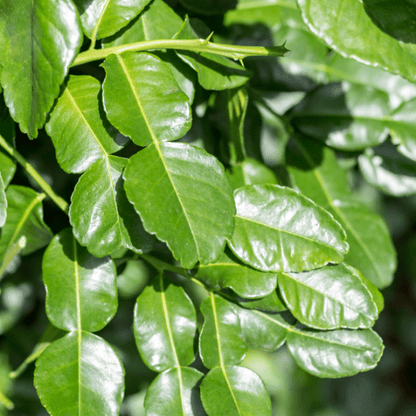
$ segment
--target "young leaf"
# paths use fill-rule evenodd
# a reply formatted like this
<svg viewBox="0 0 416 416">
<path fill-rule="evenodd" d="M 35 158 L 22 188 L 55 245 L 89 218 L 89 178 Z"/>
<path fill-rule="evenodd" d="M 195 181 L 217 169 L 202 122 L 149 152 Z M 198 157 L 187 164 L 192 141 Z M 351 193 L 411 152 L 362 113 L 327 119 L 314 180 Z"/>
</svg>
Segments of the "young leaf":
<svg viewBox="0 0 416 416">
<path fill-rule="evenodd" d="M 199 395 L 199 384 L 204 374 L 193 368 L 181 367 L 176 367 L 167 370 L 157 376 L 148 388 L 145 399 L 144 404 L 147 416 L 174 416 L 178 415 L 185 416 L 201 416 L 205 415 Z"/>
<path fill-rule="evenodd" d="M 231 288 L 237 295 L 247 299 L 263 297 L 269 294 L 275 290 L 277 283 L 277 273 L 265 273 L 254 269 L 242 263 L 230 252 L 226 250 L 215 263 L 199 266 L 195 277 L 216 290 L 220 290 L 227 287 Z"/>
<path fill-rule="evenodd" d="M 244 262 L 263 271 L 298 271 L 309 270 L 320 267 L 330 262 L 337 263 L 343 261 L 343 256 L 348 250 L 345 233 L 331 215 L 303 196 L 289 188 L 267 184 L 246 186 L 235 191 L 234 196 L 237 209 L 235 230 L 232 238 L 229 242 L 231 249 Z"/>
<path fill-rule="evenodd" d="M 57 102 L 46 125 L 46 131 L 52 139 L 56 152 L 57 159 L 62 169 L 69 173 L 78 173 L 83 172 L 99 159 L 119 150 L 126 144 L 127 139 L 119 134 L 107 121 L 99 102 L 100 82 L 91 76 L 70 76 L 69 80 Z M 71 128 L 67 129 L 69 124 Z"/>
<path fill-rule="evenodd" d="M 111 346 L 98 336 L 82 331 L 74 331 L 49 345 L 36 362 L 36 367 L 34 375 L 34 384 L 37 390 L 40 400 L 51 416 L 60 416 L 64 414 L 79 415 L 89 415 L 96 414 L 110 416 L 118 416 L 124 393 L 124 370 L 118 357 Z"/>
<path fill-rule="evenodd" d="M 46 289 L 46 312 L 50 321 L 55 327 L 68 331 L 79 330 L 94 332 L 101 330 L 113 317 L 117 310 L 117 296 L 116 271 L 113 263 L 110 258 L 99 259 L 93 256 L 84 248 L 79 245 L 73 236 L 71 228 L 67 228 L 54 237 L 44 254 L 42 267 L 43 273 L 43 279 Z"/>
<path fill-rule="evenodd" d="M 196 312 L 191 300 L 182 288 L 167 282 L 160 273 L 154 280 L 152 284 L 148 285 L 138 297 L 134 311 L 134 332 L 137 346 L 143 360 L 150 369 L 160 372 L 173 367 L 187 366 L 193 362 L 195 357 L 194 344 L 196 333 Z"/>
<path fill-rule="evenodd" d="M 201 149 L 184 143 L 155 143 L 142 150 L 130 158 L 124 174 L 127 197 L 140 215 L 145 229 L 167 243 L 176 259 L 186 268 L 193 268 L 199 260 L 203 265 L 216 261 L 224 249 L 225 239 L 230 238 L 234 228 L 234 218 L 235 208 L 230 186 L 225 176 L 223 167 L 218 160 Z"/>
<path fill-rule="evenodd" d="M 272 411 L 270 397 L 265 385 L 257 374 L 247 368 L 228 365 L 224 367 L 212 369 L 204 378 L 201 384 L 201 397 L 203 405 L 209 416 L 243 416 L 247 415 L 266 416 L 270 416 Z"/>
<path fill-rule="evenodd" d="M 117 32 L 125 26 L 141 12 L 151 0 L 73 0 L 78 8 L 81 18 L 82 25 L 85 35 L 90 38 L 97 39 L 110 36 Z"/>
<path fill-rule="evenodd" d="M 204 365 L 208 368 L 220 367 L 224 369 L 224 365 L 233 364 L 239 364 L 243 359 L 247 351 L 247 345 L 242 334 L 237 309 L 229 302 L 220 297 L 215 295 L 211 292 L 210 297 L 205 299 L 201 304 L 200 309 L 205 319 L 203 327 L 200 334 L 200 341 L 199 345 L 201 358 Z"/>
<path fill-rule="evenodd" d="M 72 62 L 77 54 L 82 42 L 81 28 L 78 15 L 72 2 L 61 0 L 52 1 L 46 0 L 23 0 L 19 1 L 5 0 L 2 3 L 2 13 L 0 13 L 0 43 L 2 47 L 0 51 L 1 83 L 4 89 L 5 101 L 14 120 L 19 123 L 21 131 L 28 134 L 31 138 L 37 137 L 38 129 L 42 127 L 46 119 L 46 115 L 59 93 L 59 87 L 62 83 Z"/>
<path fill-rule="evenodd" d="M 319 377 L 334 378 L 350 376 L 363 371 L 367 371 L 375 367 L 380 359 L 384 348 L 381 338 L 371 329 L 353 331 L 344 329 L 332 331 L 324 332 L 309 330 L 302 330 L 296 329 L 296 331 L 291 331 L 287 338 L 287 344 L 290 352 L 298 365 L 307 372 Z"/>
<path fill-rule="evenodd" d="M 280 292 L 288 308 L 300 322 L 310 327 L 318 329 L 355 328 L 371 328 L 378 316 L 378 309 L 366 287 L 362 283 L 360 277 L 349 268 L 341 264 L 334 266 L 328 266 L 308 272 L 298 273 L 278 273 L 278 279 Z"/>
<path fill-rule="evenodd" d="M 7 211 L 7 201 L 5 191 L 5 186 L 2 178 L 1 171 L 0 173 L 0 228 L 1 226 L 2 228 L 6 221 Z"/>
<path fill-rule="evenodd" d="M 70 208 L 69 215 L 74 234 L 80 243 L 88 248 L 91 253 L 99 258 L 112 253 L 123 246 L 139 253 L 147 252 L 152 249 L 155 239 L 144 231 L 141 221 L 126 197 L 123 184 L 122 172 L 128 160 L 114 156 L 107 156 L 96 162 L 82 175 L 77 184 L 71 199 L 72 203 Z"/>
</svg>

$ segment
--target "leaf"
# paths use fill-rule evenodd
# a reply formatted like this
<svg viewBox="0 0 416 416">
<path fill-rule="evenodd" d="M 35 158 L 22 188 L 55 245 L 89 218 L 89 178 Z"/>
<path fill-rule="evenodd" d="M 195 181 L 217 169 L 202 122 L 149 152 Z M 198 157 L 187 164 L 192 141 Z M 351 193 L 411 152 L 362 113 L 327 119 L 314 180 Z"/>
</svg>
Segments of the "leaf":
<svg viewBox="0 0 416 416">
<path fill-rule="evenodd" d="M 43 279 L 46 289 L 46 312 L 50 322 L 56 327 L 67 331 L 80 330 L 94 332 L 103 329 L 116 313 L 118 304 L 117 297 L 116 270 L 111 258 L 99 259 L 93 256 L 84 248 L 77 243 L 70 228 L 66 228 L 54 237 L 44 254 L 42 267 Z"/>
<path fill-rule="evenodd" d="M 150 251 L 153 247 L 155 239 L 144 231 L 140 218 L 126 198 L 123 183 L 122 172 L 128 160 L 114 156 L 107 156 L 96 162 L 82 175 L 77 184 L 71 198 L 72 202 L 69 213 L 70 222 L 75 236 L 82 246 L 86 246 L 93 255 L 101 257 L 112 253 L 123 246 L 139 253 Z"/>
<path fill-rule="evenodd" d="M 205 414 L 200 400 L 198 387 L 203 374 L 194 368 L 178 367 L 169 369 L 158 375 L 148 388 L 146 395 L 144 404 L 147 416 L 192 416 L 196 415 L 201 416 Z"/>
<path fill-rule="evenodd" d="M 49 345 L 36 362 L 36 367 L 34 375 L 34 384 L 41 402 L 51 416 L 68 415 L 89 415 L 96 414 L 112 416 L 118 415 L 124 394 L 124 370 L 118 357 L 111 346 L 98 336 L 82 331 L 74 331 Z"/>
<path fill-rule="evenodd" d="M 287 310 L 287 309 L 279 295 L 276 290 L 264 297 L 259 299 L 246 299 L 238 298 L 237 303 L 245 308 L 252 309 L 257 309 L 262 311 L 273 312 L 282 312 Z"/>
<path fill-rule="evenodd" d="M 388 131 L 384 122 L 388 113 L 390 112 L 388 96 L 383 92 L 372 88 L 368 86 L 356 85 L 344 82 L 340 84 L 330 84 L 319 87 L 306 96 L 291 112 L 292 122 L 304 134 L 320 139 L 324 139 L 326 144 L 341 150 L 352 151 L 362 150 L 367 147 L 378 145 L 386 139 Z"/>
<path fill-rule="evenodd" d="M 380 288 L 386 287 L 392 282 L 393 276 L 397 263 L 395 251 L 386 225 L 381 217 L 370 210 L 362 203 L 354 199 L 348 188 L 344 171 L 338 165 L 334 154 L 330 149 L 321 147 L 318 143 L 303 138 L 299 138 L 293 143 L 297 146 L 291 148 L 287 158 L 289 172 L 296 186 L 303 194 L 330 211 L 341 224 L 347 233 L 347 239 L 350 249 L 346 255 L 344 261 L 359 270 L 367 278 Z"/>
<path fill-rule="evenodd" d="M 400 42 L 381 31 L 372 21 L 365 11 L 362 3 L 354 0 L 298 0 L 302 15 L 310 30 L 327 44 L 330 48 L 335 50 L 344 56 L 353 58 L 368 65 L 380 67 L 394 74 L 398 74 L 411 81 L 416 81 L 415 61 L 416 57 L 416 49 L 414 45 L 407 45 Z"/>
<path fill-rule="evenodd" d="M 222 416 L 226 415 L 233 416 L 253 415 L 260 416 L 270 416 L 272 410 L 270 396 L 263 382 L 257 374 L 247 368 L 228 365 L 223 368 L 214 368 L 205 376 L 201 384 L 201 397 L 203 405 L 209 416 Z"/>
<path fill-rule="evenodd" d="M 56 152 L 57 159 L 62 169 L 69 173 L 80 173 L 85 171 L 97 160 L 121 149 L 126 144 L 127 139 L 119 134 L 109 123 L 106 119 L 102 107 L 99 102 L 99 95 L 101 87 L 99 81 L 90 76 L 70 76 L 69 80 L 57 102 L 46 125 L 46 131 L 52 139 Z M 70 124 L 71 128 L 67 129 Z"/>
<path fill-rule="evenodd" d="M 5 101 L 14 120 L 19 123 L 21 131 L 33 138 L 37 136 L 38 129 L 42 127 L 46 119 L 46 115 L 59 93 L 59 87 L 64 80 L 70 65 L 76 56 L 82 43 L 82 34 L 78 15 L 73 4 L 65 0 L 57 0 L 52 2 L 48 0 L 3 0 L 2 5 L 2 11 L 0 15 L 0 43 L 2 47 L 0 53 L 0 64 L 3 68 L 1 75 L 1 83 L 4 90 Z"/>
<path fill-rule="evenodd" d="M 144 362 L 151 370 L 160 372 L 173 367 L 187 366 L 193 362 L 195 357 L 194 344 L 196 333 L 196 312 L 192 302 L 183 289 L 184 288 L 168 283 L 160 273 L 143 291 L 137 299 L 134 311 L 134 331 L 137 347 Z"/>
<path fill-rule="evenodd" d="M 73 0 L 78 8 L 80 14 L 82 25 L 85 35 L 90 38 L 99 39 L 113 35 L 125 26 L 141 12 L 151 0 Z"/>
<path fill-rule="evenodd" d="M 132 138 L 133 142 L 141 146 L 146 146 L 153 142 L 176 140 L 183 136 L 189 129 L 191 125 L 191 113 L 188 98 L 180 89 L 168 66 L 156 56 L 146 53 L 127 52 L 120 55 L 110 55 L 102 65 L 105 69 L 107 74 L 103 86 L 103 93 L 104 105 L 109 121 L 121 132 L 125 135 Z M 127 106 L 130 112 L 124 111 Z"/>
<path fill-rule="evenodd" d="M 6 221 L 7 211 L 7 201 L 5 191 L 5 186 L 3 181 L 1 171 L 0 173 L 0 227 L 3 227 Z"/>
<path fill-rule="evenodd" d="M 237 0 L 208 0 L 204 2 L 201 2 L 197 0 L 180 0 L 180 3 L 187 8 L 197 13 L 208 15 L 217 15 L 225 13 L 228 10 L 234 9 L 237 3 Z"/>
<path fill-rule="evenodd" d="M 0 148 L 0 174 L 2 177 L 5 189 L 7 187 L 13 178 L 16 171 L 16 164 L 14 160 L 8 155 L 6 155 Z M 8 117 L 0 122 L 0 134 L 8 143 L 13 145 L 16 136 L 15 131 L 15 126 L 13 121 L 9 115 Z"/>
<path fill-rule="evenodd" d="M 316 329 L 357 328 L 371 328 L 378 316 L 378 309 L 366 287 L 362 283 L 360 277 L 349 268 L 341 264 L 334 266 L 328 266 L 308 272 L 298 273 L 278 273 L 279 288 L 286 305 L 295 317 L 303 324 Z"/>
<path fill-rule="evenodd" d="M 241 260 L 255 268 L 265 271 L 299 271 L 308 270 L 320 267 L 330 262 L 337 263 L 341 262 L 348 249 L 345 234 L 340 225 L 333 219 L 331 215 L 308 199 L 289 188 L 267 184 L 246 186 L 235 191 L 234 196 L 237 209 L 235 230 L 232 239 L 228 242 L 232 250 Z"/>
<path fill-rule="evenodd" d="M 200 341 L 199 346 L 201 359 L 206 368 L 211 368 L 232 364 L 239 364 L 243 359 L 247 351 L 247 345 L 242 334 L 237 309 L 229 302 L 211 292 L 210 297 L 205 299 L 200 305 L 200 309 L 204 317 L 204 323 L 200 335 Z"/>
<path fill-rule="evenodd" d="M 230 186 L 225 176 L 223 167 L 218 160 L 201 149 L 184 143 L 154 143 L 131 157 L 125 171 L 125 187 L 128 198 L 142 219 L 145 229 L 167 243 L 175 258 L 180 261 L 183 267 L 192 269 L 199 260 L 203 265 L 216 261 L 224 249 L 225 239 L 230 238 L 234 228 L 234 218 L 235 208 Z"/>
<path fill-rule="evenodd" d="M 333 331 L 323 332 L 308 330 L 302 330 L 296 329 L 296 331 L 291 331 L 288 336 L 287 341 L 288 348 L 296 362 L 302 369 L 318 377 L 333 378 L 350 376 L 363 371 L 367 371 L 375 367 L 380 359 L 384 348 L 381 338 L 373 331 L 369 329 L 352 331 L 343 329 Z"/>
<path fill-rule="evenodd" d="M 276 289 L 277 281 L 277 274 L 273 273 L 264 273 L 247 266 L 239 261 L 232 253 L 227 251 L 214 263 L 199 266 L 195 277 L 216 290 L 220 290 L 227 287 L 231 288 L 236 294 L 244 298 L 258 298 L 268 295 Z"/>
<path fill-rule="evenodd" d="M 221 90 L 239 87 L 247 82 L 251 75 L 251 73 L 238 64 L 222 56 L 205 53 L 200 53 L 196 54 L 191 52 L 183 51 L 176 51 L 177 55 L 186 63 L 196 71 L 198 75 L 198 81 L 203 88 L 209 90 Z M 196 39 L 200 38 L 205 39 L 209 36 L 209 29 L 200 21 L 196 19 L 186 19 L 181 29 L 175 36 L 176 39 Z"/>
<path fill-rule="evenodd" d="M 3 261 L 8 251 L 12 249 L 14 244 L 24 235 L 26 242 L 25 246 L 21 252 L 22 255 L 27 255 L 47 245 L 53 236 L 49 228 L 43 221 L 43 211 L 41 203 L 45 196 L 44 194 L 39 194 L 29 188 L 21 186 L 11 185 L 6 192 L 6 196 L 8 204 L 7 211 L 7 220 L 2 230 L 0 238 L 0 266 Z"/>
</svg>

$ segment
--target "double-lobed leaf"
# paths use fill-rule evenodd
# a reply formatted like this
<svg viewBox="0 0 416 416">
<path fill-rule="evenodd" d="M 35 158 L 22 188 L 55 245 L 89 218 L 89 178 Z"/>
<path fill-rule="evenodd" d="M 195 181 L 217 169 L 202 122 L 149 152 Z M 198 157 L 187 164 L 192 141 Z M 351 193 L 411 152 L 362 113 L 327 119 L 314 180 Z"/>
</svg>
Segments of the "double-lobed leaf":
<svg viewBox="0 0 416 416">
<path fill-rule="evenodd" d="M 6 103 L 14 120 L 19 123 L 21 131 L 28 134 L 31 138 L 37 137 L 38 131 L 44 124 L 47 113 L 51 108 L 72 62 L 77 54 L 82 42 L 81 26 L 76 9 L 72 2 L 61 0 L 52 1 L 46 0 L 4 0 L 1 5 L 0 22 L 0 43 L 2 47 L 0 52 L 1 78 Z"/>
<path fill-rule="evenodd" d="M 330 214 L 302 195 L 289 188 L 276 185 L 265 184 L 246 186 L 235 191 L 234 196 L 237 209 L 235 230 L 232 238 L 228 241 L 232 251 L 244 262 L 258 269 L 265 271 L 300 271 L 309 270 L 320 267 L 330 262 L 337 263 L 341 262 L 348 249 L 345 233 L 339 224 Z"/>
<path fill-rule="evenodd" d="M 216 158 L 210 155 L 202 149 L 183 143 L 162 143 L 152 144 L 131 157 L 124 173 L 126 194 L 141 218 L 145 229 L 167 243 L 174 256 L 186 268 L 193 268 L 198 261 L 203 265 L 216 261 L 224 249 L 226 238 L 230 238 L 233 232 L 235 207 L 231 188 L 225 175 L 223 167 Z"/>
</svg>

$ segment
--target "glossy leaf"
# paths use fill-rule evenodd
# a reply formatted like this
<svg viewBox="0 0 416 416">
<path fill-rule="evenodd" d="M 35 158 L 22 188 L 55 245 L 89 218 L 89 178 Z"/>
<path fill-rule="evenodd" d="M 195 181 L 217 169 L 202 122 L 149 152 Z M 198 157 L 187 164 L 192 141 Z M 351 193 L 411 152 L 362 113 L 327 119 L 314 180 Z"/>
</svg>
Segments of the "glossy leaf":
<svg viewBox="0 0 416 416">
<path fill-rule="evenodd" d="M 91 253 L 99 258 L 112 253 L 123 246 L 139 253 L 146 252 L 152 249 L 155 239 L 144 231 L 140 219 L 127 199 L 124 192 L 122 173 L 128 160 L 113 156 L 107 156 L 96 162 L 82 175 L 77 184 L 71 199 L 72 200 L 69 215 L 74 234 L 81 245 L 86 246 Z"/>
<path fill-rule="evenodd" d="M 371 328 L 378 316 L 378 309 L 366 287 L 362 283 L 360 277 L 344 265 L 340 264 L 335 266 L 328 266 L 308 272 L 298 273 L 278 273 L 279 288 L 286 305 L 295 317 L 302 323 L 310 327 L 320 329 L 353 328 Z"/>
<path fill-rule="evenodd" d="M 269 394 L 263 382 L 257 374 L 247 368 L 228 365 L 223 368 L 214 368 L 205 376 L 201 384 L 201 397 L 203 405 L 209 416 L 222 416 L 226 415 L 233 416 L 253 415 L 260 416 L 271 416 L 271 402 Z"/>
<path fill-rule="evenodd" d="M 308 199 L 289 188 L 269 184 L 246 186 L 235 191 L 234 196 L 237 208 L 236 223 L 234 234 L 230 242 L 230 246 L 234 253 L 244 262 L 263 271 L 299 271 L 308 270 L 320 267 L 330 262 L 336 263 L 341 262 L 348 249 L 348 245 L 345 241 L 345 233 L 331 215 Z"/>
<path fill-rule="evenodd" d="M 34 375 L 34 383 L 41 402 L 51 416 L 60 416 L 66 414 L 89 415 L 96 414 L 114 416 L 119 414 L 121 402 L 124 395 L 124 370 L 118 357 L 110 345 L 98 336 L 82 331 L 75 331 L 54 342 L 44 351 L 36 362 L 36 367 Z"/>
<path fill-rule="evenodd" d="M 113 35 L 115 33 L 125 26 L 141 12 L 151 0 L 73 0 L 77 6 L 80 14 L 82 25 L 85 35 L 90 38 L 99 39 Z"/>
<path fill-rule="evenodd" d="M 62 169 L 69 173 L 79 173 L 85 171 L 97 160 L 121 149 L 126 144 L 127 139 L 119 134 L 109 123 L 106 118 L 99 100 L 101 86 L 98 80 L 90 76 L 71 76 L 68 81 L 51 114 L 50 119 L 46 126 L 46 130 L 52 139 L 56 152 L 56 157 Z"/>
<path fill-rule="evenodd" d="M 101 330 L 113 317 L 117 310 L 117 295 L 116 272 L 113 262 L 109 258 L 99 259 L 93 256 L 84 248 L 78 244 L 72 234 L 72 230 L 68 228 L 56 235 L 49 245 L 44 255 L 42 268 L 43 272 L 43 279 L 46 289 L 46 312 L 51 323 L 56 327 L 67 331 L 80 330 L 95 332 Z"/>
<path fill-rule="evenodd" d="M 49 228 L 43 221 L 43 211 L 41 203 L 45 196 L 44 194 L 39 194 L 27 187 L 13 185 L 8 187 L 6 194 L 8 204 L 7 211 L 7 220 L 2 230 L 0 237 L 0 266 L 7 253 L 22 236 L 26 238 L 25 246 L 21 252 L 22 255 L 29 254 L 47 245 L 53 236 Z"/>
<path fill-rule="evenodd" d="M 283 302 L 281 298 L 280 294 L 277 290 L 264 297 L 259 299 L 246 299 L 238 298 L 237 303 L 245 308 L 250 309 L 255 309 L 263 311 L 272 312 L 276 313 L 277 312 L 282 312 L 287 310 L 287 308 Z"/>
<path fill-rule="evenodd" d="M 199 384 L 204 374 L 193 368 L 177 367 L 166 370 L 162 373 L 152 382 L 147 391 L 144 404 L 147 416 L 201 416 L 205 415 L 199 395 Z"/>
<path fill-rule="evenodd" d="M 2 228 L 6 221 L 7 211 L 7 201 L 5 192 L 5 188 L 4 181 L 3 183 L 1 172 L 0 174 L 0 228 L 1 226 Z"/>
<path fill-rule="evenodd" d="M 201 359 L 206 368 L 211 368 L 232 364 L 239 364 L 243 359 L 247 351 L 247 345 L 242 334 L 237 309 L 233 305 L 222 298 L 211 293 L 209 298 L 207 298 L 200 304 L 200 309 L 204 317 L 204 324 L 200 334 L 200 341 L 199 346 Z"/>
<path fill-rule="evenodd" d="M 347 239 L 350 249 L 345 258 L 345 262 L 359 270 L 367 278 L 380 288 L 388 286 L 392 281 L 397 262 L 394 248 L 386 225 L 382 218 L 370 210 L 362 203 L 353 198 L 348 188 L 344 171 L 338 165 L 334 154 L 329 148 L 323 148 L 318 144 L 305 139 L 296 139 L 296 148 L 291 148 L 287 158 L 289 171 L 296 186 L 302 193 L 330 211 L 341 224 L 347 233 Z"/>
<path fill-rule="evenodd" d="M 199 260 L 203 265 L 216 261 L 223 251 L 226 238 L 230 238 L 233 231 L 235 209 L 230 186 L 225 176 L 223 167 L 218 160 L 201 149 L 184 143 L 155 143 L 142 150 L 130 158 L 124 174 L 127 197 L 140 215 L 145 229 L 167 243 L 174 256 L 186 268 L 192 268 Z"/>
<path fill-rule="evenodd" d="M 1 74 L 1 83 L 4 89 L 5 101 L 14 120 L 19 123 L 21 131 L 32 137 L 37 137 L 38 131 L 43 125 L 46 119 L 46 115 L 59 93 L 59 87 L 62 83 L 72 62 L 77 54 L 82 42 L 81 28 L 78 15 L 73 4 L 65 0 L 57 0 L 52 2 L 48 0 L 23 0 L 19 1 L 5 0 L 2 5 L 2 12 L 0 16 L 0 43 L 2 47 L 0 53 L 0 63 L 3 68 Z"/>
<path fill-rule="evenodd" d="M 127 52 L 120 55 L 110 55 L 103 64 L 107 74 L 103 86 L 104 105 L 109 121 L 125 135 L 132 138 L 135 143 L 141 146 L 146 146 L 153 142 L 176 140 L 183 136 L 189 129 L 191 125 L 191 115 L 188 98 L 180 89 L 168 66 L 156 56 L 146 53 Z M 129 112 L 124 111 L 127 105 Z"/>
<path fill-rule="evenodd" d="M 412 45 L 405 45 L 381 31 L 372 21 L 365 11 L 362 3 L 354 0 L 297 0 L 303 17 L 312 32 L 325 42 L 330 48 L 335 50 L 344 56 L 351 57 L 366 64 L 383 68 L 394 74 L 399 74 L 411 81 L 416 81 L 415 61 L 416 57 L 416 47 Z"/>
<path fill-rule="evenodd" d="M 214 263 L 199 266 L 195 277 L 216 290 L 220 290 L 227 287 L 231 288 L 237 295 L 247 299 L 263 297 L 269 294 L 275 290 L 277 283 L 277 274 L 260 272 L 242 263 L 231 253 L 228 250 Z"/>
<path fill-rule="evenodd" d="M 137 299 L 134 314 L 134 332 L 137 346 L 143 360 L 150 369 L 160 372 L 173 367 L 187 366 L 193 362 L 195 357 L 194 344 L 196 333 L 196 313 L 193 304 L 183 289 L 165 280 L 162 275 L 158 275 L 143 291 Z"/>
<path fill-rule="evenodd" d="M 375 367 L 380 359 L 384 348 L 381 338 L 373 331 L 369 329 L 352 331 L 343 329 L 339 330 L 324 332 L 309 330 L 298 330 L 292 331 L 288 334 L 287 343 L 289 350 L 296 362 L 302 369 L 318 377 L 333 378 L 350 376 L 363 371 L 367 371 Z"/>
<path fill-rule="evenodd" d="M 178 56 L 186 63 L 190 66 L 197 72 L 200 85 L 207 90 L 221 90 L 239 87 L 247 82 L 251 75 L 249 71 L 245 70 L 242 66 L 222 56 L 205 53 L 200 53 L 196 54 L 191 52 L 183 51 L 177 51 Z M 204 39 L 208 37 L 210 32 L 201 21 L 194 19 L 190 20 L 186 19 L 180 31 L 175 37 L 178 39 L 195 39 L 200 38 Z"/>
</svg>

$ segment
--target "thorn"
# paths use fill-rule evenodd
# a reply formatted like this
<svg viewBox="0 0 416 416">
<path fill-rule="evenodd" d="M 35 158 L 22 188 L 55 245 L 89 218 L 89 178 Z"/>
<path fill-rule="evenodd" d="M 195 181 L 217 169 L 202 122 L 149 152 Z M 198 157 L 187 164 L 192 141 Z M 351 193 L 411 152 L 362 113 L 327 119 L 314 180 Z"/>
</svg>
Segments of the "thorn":
<svg viewBox="0 0 416 416">
<path fill-rule="evenodd" d="M 240 63 L 242 66 L 243 67 L 245 67 L 244 64 L 243 60 L 244 59 L 240 58 L 238 59 Z"/>
<path fill-rule="evenodd" d="M 204 44 L 208 44 L 214 33 L 214 32 L 215 31 L 211 32 L 209 36 L 204 40 Z"/>
</svg>

